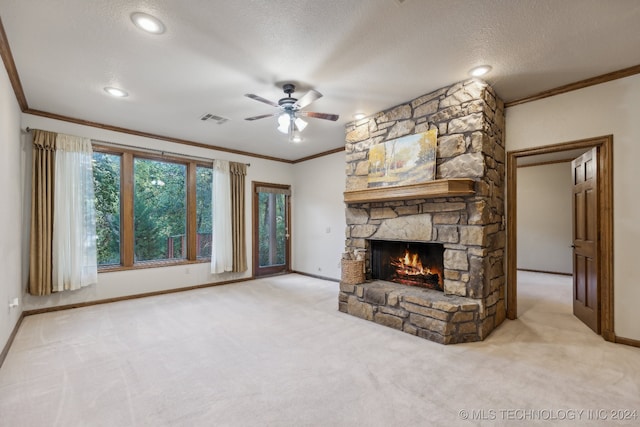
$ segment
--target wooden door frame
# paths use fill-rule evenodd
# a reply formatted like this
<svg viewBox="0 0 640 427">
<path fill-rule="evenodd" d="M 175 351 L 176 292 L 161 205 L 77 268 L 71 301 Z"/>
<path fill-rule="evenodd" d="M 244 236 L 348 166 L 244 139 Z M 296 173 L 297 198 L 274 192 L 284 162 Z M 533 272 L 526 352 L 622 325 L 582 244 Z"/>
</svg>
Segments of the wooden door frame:
<svg viewBox="0 0 640 427">
<path fill-rule="evenodd" d="M 258 204 L 257 187 L 267 187 L 278 188 L 286 190 L 291 190 L 291 185 L 252 181 L 252 259 L 252 277 L 260 277 L 255 275 L 259 268 L 259 259 L 256 248 L 258 247 L 257 232 L 259 226 L 258 221 L 259 219 L 257 209 Z M 289 236 L 286 241 L 285 254 L 287 262 L 284 273 L 291 272 L 291 225 L 292 221 L 291 214 L 291 202 L 289 196 L 286 201 L 287 225 L 288 226 L 287 233 Z"/>
<path fill-rule="evenodd" d="M 598 171 L 600 178 L 598 189 L 599 238 L 598 245 L 600 259 L 599 280 L 599 297 L 601 321 L 601 334 L 605 340 L 615 342 L 614 321 L 613 232 L 613 135 L 608 135 L 592 138 L 507 152 L 507 184 L 506 207 L 507 245 L 506 265 L 507 287 L 507 319 L 517 319 L 517 165 L 517 160 L 522 157 L 580 149 L 598 148 Z"/>
</svg>

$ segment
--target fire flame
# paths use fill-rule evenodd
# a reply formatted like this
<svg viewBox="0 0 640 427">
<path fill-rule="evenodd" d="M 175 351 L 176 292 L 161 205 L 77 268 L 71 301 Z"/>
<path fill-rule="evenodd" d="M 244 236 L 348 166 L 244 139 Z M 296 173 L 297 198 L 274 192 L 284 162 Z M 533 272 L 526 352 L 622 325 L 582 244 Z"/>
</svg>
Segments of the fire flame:
<svg viewBox="0 0 640 427">
<path fill-rule="evenodd" d="M 406 250 L 404 256 L 396 258 L 391 260 L 391 265 L 396 267 L 396 272 L 405 275 L 424 275 L 433 274 L 429 268 L 424 268 L 419 257 L 417 253 L 413 254 Z"/>
</svg>

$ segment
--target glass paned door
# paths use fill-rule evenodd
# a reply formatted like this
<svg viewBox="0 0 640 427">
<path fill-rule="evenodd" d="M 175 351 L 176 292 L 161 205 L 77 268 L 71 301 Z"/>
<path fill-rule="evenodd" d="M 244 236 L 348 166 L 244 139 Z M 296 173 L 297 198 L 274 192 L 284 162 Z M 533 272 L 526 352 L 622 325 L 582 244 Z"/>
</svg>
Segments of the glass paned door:
<svg viewBox="0 0 640 427">
<path fill-rule="evenodd" d="M 258 183 L 254 183 L 254 202 L 253 206 L 254 212 L 254 275 L 258 276 L 282 273 L 289 270 L 289 249 L 290 245 L 289 210 L 290 187 L 281 185 Z"/>
</svg>

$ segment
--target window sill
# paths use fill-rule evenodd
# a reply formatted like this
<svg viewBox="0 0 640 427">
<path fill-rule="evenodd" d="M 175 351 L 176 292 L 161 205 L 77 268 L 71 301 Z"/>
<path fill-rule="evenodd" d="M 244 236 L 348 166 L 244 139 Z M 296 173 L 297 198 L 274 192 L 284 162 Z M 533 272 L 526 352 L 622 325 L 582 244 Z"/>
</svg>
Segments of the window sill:
<svg viewBox="0 0 640 427">
<path fill-rule="evenodd" d="M 123 271 L 143 269 L 154 268 L 158 268 L 171 266 L 198 264 L 210 263 L 210 258 L 201 258 L 203 259 L 191 260 L 176 260 L 154 261 L 149 261 L 139 262 L 131 266 L 114 265 L 100 266 L 98 268 L 98 273 L 103 273 Z"/>
</svg>

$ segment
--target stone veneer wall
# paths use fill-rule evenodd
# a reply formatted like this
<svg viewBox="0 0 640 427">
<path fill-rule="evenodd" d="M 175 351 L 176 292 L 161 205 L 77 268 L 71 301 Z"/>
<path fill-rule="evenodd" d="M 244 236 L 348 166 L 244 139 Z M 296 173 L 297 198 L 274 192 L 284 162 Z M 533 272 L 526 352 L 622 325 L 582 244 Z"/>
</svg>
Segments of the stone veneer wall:
<svg viewBox="0 0 640 427">
<path fill-rule="evenodd" d="M 435 242 L 444 244 L 444 294 L 431 290 L 414 289 L 408 290 L 387 282 L 368 282 L 356 285 L 341 283 L 339 310 L 442 343 L 450 343 L 482 340 L 505 319 L 505 278 L 503 260 L 505 244 L 504 205 L 505 152 L 504 147 L 504 105 L 490 86 L 481 80 L 473 79 L 444 88 L 348 125 L 346 131 L 346 191 L 367 189 L 368 151 L 371 146 L 388 140 L 434 128 L 438 128 L 437 166 L 436 179 L 471 178 L 476 182 L 474 196 L 355 204 L 347 205 L 346 246 L 348 250 L 363 248 L 368 250 L 368 239 Z M 370 278 L 369 266 L 366 275 Z"/>
</svg>

